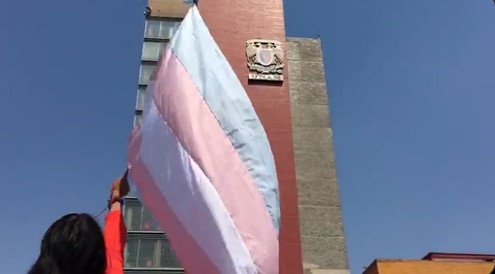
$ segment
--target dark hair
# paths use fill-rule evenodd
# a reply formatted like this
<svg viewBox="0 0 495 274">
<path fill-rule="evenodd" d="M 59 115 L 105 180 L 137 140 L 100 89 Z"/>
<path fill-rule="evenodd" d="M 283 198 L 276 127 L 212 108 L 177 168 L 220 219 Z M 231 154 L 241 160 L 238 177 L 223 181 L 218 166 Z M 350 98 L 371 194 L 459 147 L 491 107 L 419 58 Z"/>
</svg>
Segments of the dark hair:
<svg viewBox="0 0 495 274">
<path fill-rule="evenodd" d="M 100 227 L 96 221 L 88 214 L 68 214 L 55 221 L 47 230 L 42 239 L 39 257 L 27 274 L 104 274 L 106 267 L 106 256 L 104 238 Z"/>
</svg>

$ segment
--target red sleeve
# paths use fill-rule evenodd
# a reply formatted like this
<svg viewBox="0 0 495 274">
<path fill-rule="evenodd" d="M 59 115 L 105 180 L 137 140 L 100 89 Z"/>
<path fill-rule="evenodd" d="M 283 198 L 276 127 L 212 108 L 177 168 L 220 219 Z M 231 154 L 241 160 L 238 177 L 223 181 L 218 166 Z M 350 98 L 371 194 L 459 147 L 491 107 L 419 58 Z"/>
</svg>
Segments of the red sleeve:
<svg viewBox="0 0 495 274">
<path fill-rule="evenodd" d="M 126 229 L 125 225 L 121 211 L 112 211 L 106 216 L 104 230 L 104 236 L 106 249 L 107 261 L 107 265 L 106 274 L 123 274 L 124 260 L 124 249 L 126 242 Z"/>
</svg>

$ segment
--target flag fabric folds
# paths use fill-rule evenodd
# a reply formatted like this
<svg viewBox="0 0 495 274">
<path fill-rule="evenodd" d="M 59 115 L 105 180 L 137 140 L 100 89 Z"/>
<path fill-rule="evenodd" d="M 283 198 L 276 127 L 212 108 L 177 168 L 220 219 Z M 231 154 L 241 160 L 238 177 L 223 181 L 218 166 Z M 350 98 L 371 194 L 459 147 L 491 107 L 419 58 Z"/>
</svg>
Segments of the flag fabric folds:
<svg viewBox="0 0 495 274">
<path fill-rule="evenodd" d="M 186 272 L 192 274 L 252 274 L 279 274 L 279 255 L 278 234 L 280 219 L 278 184 L 273 156 L 265 131 L 242 85 L 208 30 L 195 4 L 189 11 L 169 45 L 164 51 L 150 82 L 141 125 L 133 131 L 128 150 L 130 173 L 140 193 L 142 201 L 150 210 L 168 237 L 174 250 Z"/>
</svg>

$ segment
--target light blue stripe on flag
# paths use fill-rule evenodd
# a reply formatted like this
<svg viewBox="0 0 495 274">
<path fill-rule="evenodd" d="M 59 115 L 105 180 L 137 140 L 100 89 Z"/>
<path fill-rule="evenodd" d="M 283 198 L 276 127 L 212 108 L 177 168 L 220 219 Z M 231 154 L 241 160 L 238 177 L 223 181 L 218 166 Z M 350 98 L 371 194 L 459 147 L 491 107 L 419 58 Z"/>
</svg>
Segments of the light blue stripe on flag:
<svg viewBox="0 0 495 274">
<path fill-rule="evenodd" d="M 218 47 L 201 17 L 196 5 L 189 10 L 195 14 L 194 19 L 182 23 L 177 33 L 172 40 L 170 45 L 174 53 L 187 70 L 224 131 L 238 152 L 262 195 L 275 227 L 279 231 L 280 223 L 280 209 L 278 183 L 274 159 L 266 133 L 245 90 L 233 70 L 226 70 L 225 67 L 231 67 L 228 61 Z M 181 38 L 192 36 L 197 39 L 185 41 Z M 187 32 L 187 35 L 181 35 L 181 32 Z M 200 64 L 209 64 L 204 67 Z"/>
</svg>

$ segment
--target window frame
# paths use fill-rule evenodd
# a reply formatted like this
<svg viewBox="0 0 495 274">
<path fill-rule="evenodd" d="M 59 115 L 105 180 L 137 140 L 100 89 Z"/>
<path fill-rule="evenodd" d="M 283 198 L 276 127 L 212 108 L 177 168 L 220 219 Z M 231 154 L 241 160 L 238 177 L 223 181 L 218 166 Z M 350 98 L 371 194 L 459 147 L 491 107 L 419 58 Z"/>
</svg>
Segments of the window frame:
<svg viewBox="0 0 495 274">
<path fill-rule="evenodd" d="M 162 17 L 148 17 L 145 22 L 144 32 L 143 35 L 146 42 L 148 39 L 153 40 L 159 40 L 163 41 L 165 40 L 169 40 L 172 38 L 173 34 L 172 35 L 168 37 L 164 37 L 160 36 L 162 29 L 164 23 L 176 23 L 176 29 L 174 30 L 174 34 L 178 29 L 183 20 L 182 18 Z M 148 31 L 148 24 L 150 21 L 154 22 L 158 22 L 160 23 L 158 33 L 159 33 L 157 37 L 147 35 Z"/>
<path fill-rule="evenodd" d="M 157 265 L 158 265 L 162 268 L 180 268 L 180 263 L 174 251 L 170 245 L 170 243 L 169 239 L 165 236 L 165 238 L 158 241 L 157 252 Z M 162 255 L 161 250 L 162 252 L 162 246 L 164 242 L 167 242 L 168 248 L 169 249 L 174 260 L 175 265 L 173 266 L 169 266 L 161 265 L 161 261 Z"/>
<path fill-rule="evenodd" d="M 139 201 L 129 200 L 124 203 L 124 209 L 123 214 L 126 226 L 128 229 L 128 231 L 140 231 L 138 230 L 134 230 L 132 227 L 136 225 L 132 223 L 133 219 L 131 214 L 129 218 L 129 212 L 130 206 L 136 206 L 137 208 L 136 207 L 136 212 L 139 212 L 139 222 L 138 227 L 140 230 L 142 220 L 143 210 L 143 205 Z M 138 211 L 137 209 L 138 207 L 139 209 Z M 134 212 L 130 212 L 133 213 L 135 213 Z M 127 219 L 130 218 L 130 220 Z"/>
<path fill-rule="evenodd" d="M 127 251 L 128 246 L 126 244 L 124 261 L 125 269 L 133 270 L 134 269 L 144 269 L 153 271 L 154 270 L 175 269 L 179 270 L 184 269 L 179 266 L 171 267 L 165 267 L 161 266 L 161 246 L 163 241 L 169 242 L 168 238 L 163 234 L 134 234 L 130 233 L 127 238 L 127 242 L 132 241 L 137 241 L 137 248 L 135 262 L 134 266 L 127 266 L 125 263 L 128 257 L 128 249 Z M 153 247 L 154 251 L 152 258 L 154 266 L 150 267 L 142 266 L 140 265 L 140 261 L 141 249 L 142 241 L 153 241 Z M 170 247 L 172 254 L 175 258 L 177 260 L 177 264 L 179 264 L 178 258 Z"/>
<path fill-rule="evenodd" d="M 136 114 L 134 115 L 133 126 L 135 128 L 140 127 L 142 123 L 142 115 L 138 115 Z"/>
<path fill-rule="evenodd" d="M 127 266 L 126 262 L 129 257 L 127 256 L 129 247 L 126 243 L 124 261 L 124 268 L 126 274 L 129 271 L 142 271 L 153 272 L 166 270 L 167 271 L 175 271 L 179 272 L 184 270 L 180 265 L 180 262 L 171 246 L 169 240 L 163 231 L 136 231 L 128 230 L 127 235 L 127 244 L 131 241 L 137 241 L 137 249 L 135 255 L 135 261 L 133 266 Z M 154 246 L 155 251 L 154 262 L 155 267 L 147 268 L 149 267 L 139 267 L 138 265 L 141 246 L 141 240 L 151 240 L 155 241 Z M 176 264 L 175 266 L 162 266 L 161 263 L 162 256 L 161 251 L 164 243 L 167 243 Z M 141 219 L 140 228 L 141 230 L 143 212 L 146 210 L 145 206 L 141 203 L 137 197 L 127 197 L 124 202 L 123 213 L 125 214 L 129 205 L 137 205 L 141 207 Z"/>
<path fill-rule="evenodd" d="M 141 111 L 141 114 L 144 110 L 145 104 L 146 104 L 147 86 L 138 86 L 136 100 L 135 109 L 137 115 L 137 111 Z"/>
<path fill-rule="evenodd" d="M 136 268 L 137 266 L 138 257 L 140 245 L 140 241 L 139 238 L 129 238 L 126 240 L 126 244 L 124 250 L 124 267 L 127 268 Z M 128 257 L 129 251 L 129 242 L 131 241 L 136 241 L 137 243 L 135 255 L 134 262 L 133 266 L 127 266 L 127 264 L 129 256 Z"/>
<path fill-rule="evenodd" d="M 158 247 L 160 240 L 156 237 L 140 237 L 138 238 L 139 244 L 138 252 L 137 254 L 136 267 L 146 269 L 157 269 L 159 264 L 158 263 L 158 255 L 159 251 Z M 144 265 L 141 265 L 142 261 L 144 258 L 140 257 L 144 242 L 149 243 L 151 243 L 152 247 L 152 255 L 151 253 L 152 266 L 148 267 L 143 264 Z"/>
<path fill-rule="evenodd" d="M 153 72 L 156 67 L 158 62 L 154 61 L 142 61 L 140 65 L 139 74 L 138 85 L 141 86 L 146 86 L 146 88 L 151 80 L 151 76 L 153 75 Z M 142 78 L 143 68 L 145 66 L 152 66 L 153 68 L 150 73 L 149 78 L 146 82 L 142 82 Z"/>
<path fill-rule="evenodd" d="M 161 53 L 165 50 L 169 43 L 168 39 L 167 41 L 144 41 L 143 44 L 141 57 L 141 61 L 147 63 L 159 62 L 157 61 L 161 58 Z M 145 53 L 146 45 L 151 43 L 156 44 L 158 44 L 158 48 L 156 48 L 156 52 L 154 54 L 153 52 L 153 57 L 149 58 L 145 58 Z"/>
</svg>

